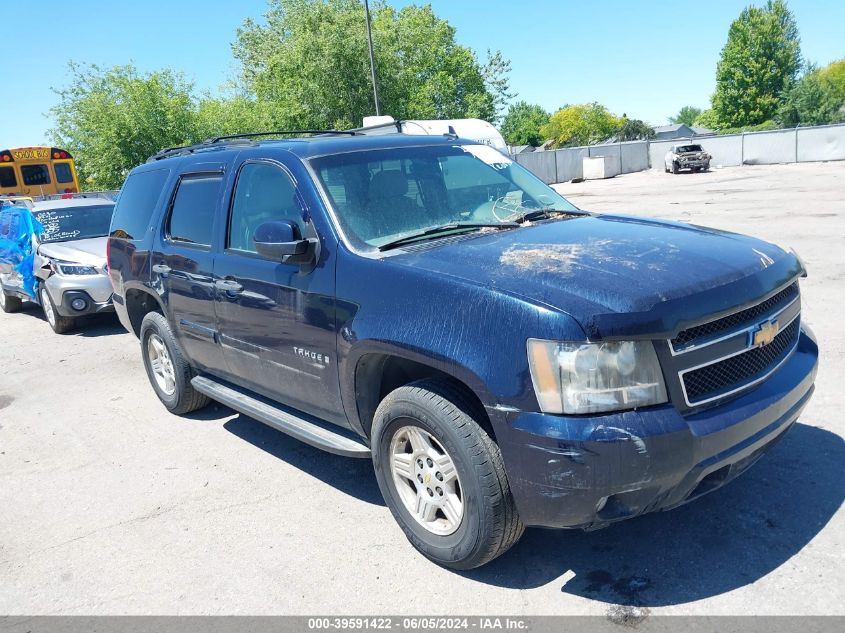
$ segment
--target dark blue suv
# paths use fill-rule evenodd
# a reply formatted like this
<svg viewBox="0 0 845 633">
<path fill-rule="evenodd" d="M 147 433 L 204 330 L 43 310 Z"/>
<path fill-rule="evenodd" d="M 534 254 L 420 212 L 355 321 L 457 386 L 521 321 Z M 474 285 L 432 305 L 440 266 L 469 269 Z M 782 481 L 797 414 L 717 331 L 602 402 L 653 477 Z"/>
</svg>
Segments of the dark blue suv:
<svg viewBox="0 0 845 633">
<path fill-rule="evenodd" d="M 583 212 L 495 149 L 453 137 L 375 136 L 352 132 L 257 142 L 258 134 L 215 139 L 201 145 L 165 150 L 131 172 L 120 195 L 111 228 L 109 266 L 118 317 L 140 339 L 143 360 L 154 391 L 169 410 L 181 415 L 214 400 L 331 453 L 372 459 L 381 492 L 414 547 L 439 564 L 462 569 L 485 564 L 508 549 L 528 526 L 595 528 L 640 514 L 675 507 L 725 484 L 751 465 L 788 431 L 812 395 L 818 352 L 813 336 L 801 322 L 799 278 L 806 274 L 797 255 L 750 237 L 677 223 Z"/>
</svg>

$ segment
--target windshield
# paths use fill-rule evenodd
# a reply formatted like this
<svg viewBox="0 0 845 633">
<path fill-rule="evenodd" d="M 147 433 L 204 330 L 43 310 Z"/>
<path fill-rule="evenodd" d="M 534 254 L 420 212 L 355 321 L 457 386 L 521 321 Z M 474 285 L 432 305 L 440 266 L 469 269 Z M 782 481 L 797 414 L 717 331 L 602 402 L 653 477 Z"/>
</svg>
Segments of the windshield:
<svg viewBox="0 0 845 633">
<path fill-rule="evenodd" d="M 700 152 L 702 151 L 702 147 L 696 143 L 692 145 L 685 145 L 677 147 L 677 153 Z"/>
<path fill-rule="evenodd" d="M 351 152 L 313 159 L 312 164 L 345 232 L 358 247 L 377 247 L 427 228 L 447 224 L 502 224 L 524 215 L 534 209 L 576 211 L 576 207 L 526 170 L 493 148 L 481 145 L 450 146 L 438 145 Z"/>
<path fill-rule="evenodd" d="M 95 206 L 73 207 L 34 211 L 33 214 L 45 229 L 40 237 L 42 243 L 58 242 L 106 236 L 109 230 L 114 204 L 104 204 Z"/>
</svg>

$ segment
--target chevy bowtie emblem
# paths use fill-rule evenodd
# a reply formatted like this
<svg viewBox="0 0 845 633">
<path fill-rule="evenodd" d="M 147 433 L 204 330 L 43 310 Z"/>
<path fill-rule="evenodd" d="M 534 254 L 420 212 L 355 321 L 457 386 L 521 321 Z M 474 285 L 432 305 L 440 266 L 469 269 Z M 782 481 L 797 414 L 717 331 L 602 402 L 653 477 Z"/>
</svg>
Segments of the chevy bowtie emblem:
<svg viewBox="0 0 845 633">
<path fill-rule="evenodd" d="M 751 347 L 759 347 L 767 345 L 773 341 L 779 332 L 780 326 L 777 321 L 769 321 L 760 325 L 759 328 L 751 333 Z"/>
</svg>

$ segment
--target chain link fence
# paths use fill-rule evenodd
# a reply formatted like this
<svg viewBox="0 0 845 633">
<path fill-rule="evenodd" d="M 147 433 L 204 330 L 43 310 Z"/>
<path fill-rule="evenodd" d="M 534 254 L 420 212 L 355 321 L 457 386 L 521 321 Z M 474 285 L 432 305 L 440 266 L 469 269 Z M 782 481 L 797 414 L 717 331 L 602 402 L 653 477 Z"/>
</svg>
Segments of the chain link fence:
<svg viewBox="0 0 845 633">
<path fill-rule="evenodd" d="M 688 142 L 698 142 L 712 157 L 712 167 L 840 160 L 845 160 L 845 124 L 823 126 L 794 128 L 735 134 L 654 141 L 639 141 L 604 144 L 518 154 L 513 158 L 548 184 L 563 182 L 583 177 L 582 165 L 584 157 L 610 156 L 618 160 L 619 173 L 630 173 L 650 168 L 663 169 L 665 154 L 672 145 Z"/>
</svg>

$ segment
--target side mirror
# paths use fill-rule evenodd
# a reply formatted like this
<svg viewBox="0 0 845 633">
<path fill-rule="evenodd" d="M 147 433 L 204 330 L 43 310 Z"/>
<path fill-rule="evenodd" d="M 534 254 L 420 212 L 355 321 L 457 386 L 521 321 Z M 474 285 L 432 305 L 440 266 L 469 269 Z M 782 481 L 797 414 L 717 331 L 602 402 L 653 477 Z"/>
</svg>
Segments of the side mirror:
<svg viewBox="0 0 845 633">
<path fill-rule="evenodd" d="M 300 238 L 299 229 L 295 224 L 289 221 L 270 221 L 261 224 L 255 229 L 254 238 L 256 250 L 259 255 L 268 259 L 285 263 L 303 263 L 308 261 L 312 255 L 311 241 Z"/>
</svg>

